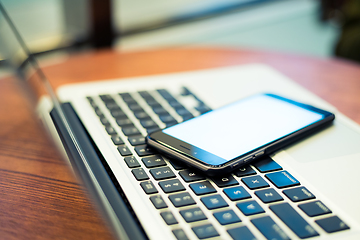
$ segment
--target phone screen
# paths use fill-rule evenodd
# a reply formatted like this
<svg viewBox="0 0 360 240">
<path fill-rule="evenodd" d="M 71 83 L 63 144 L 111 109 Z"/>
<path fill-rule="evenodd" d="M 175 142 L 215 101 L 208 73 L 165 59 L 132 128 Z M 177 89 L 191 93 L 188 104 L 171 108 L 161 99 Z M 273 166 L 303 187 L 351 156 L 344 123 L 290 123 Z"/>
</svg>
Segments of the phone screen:
<svg viewBox="0 0 360 240">
<path fill-rule="evenodd" d="M 210 165 L 219 165 L 259 148 L 317 122 L 326 117 L 323 113 L 316 112 L 293 103 L 271 95 L 264 94 L 262 95 L 256 95 L 234 103 L 179 124 L 163 130 L 164 133 L 214 155 L 219 158 L 206 158 L 200 159 Z"/>
</svg>

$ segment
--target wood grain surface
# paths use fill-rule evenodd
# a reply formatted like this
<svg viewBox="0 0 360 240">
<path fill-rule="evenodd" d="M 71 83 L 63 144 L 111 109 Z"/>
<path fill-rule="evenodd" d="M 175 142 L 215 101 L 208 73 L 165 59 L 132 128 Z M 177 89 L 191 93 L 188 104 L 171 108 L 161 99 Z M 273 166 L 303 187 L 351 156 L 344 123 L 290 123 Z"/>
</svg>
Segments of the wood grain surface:
<svg viewBox="0 0 360 240">
<path fill-rule="evenodd" d="M 13 78 L 0 79 L 0 235 L 0 239 L 112 239 L 112 235 L 79 180 L 74 177 L 69 167 L 49 140 L 46 134 L 33 113 L 30 105 L 21 88 Z M 268 64 L 332 104 L 356 122 L 360 124 L 360 66 L 353 63 L 340 60 L 320 59 L 269 52 L 227 49 L 200 48 L 196 49 L 167 49 L 127 53 L 121 53 L 110 50 L 84 53 L 71 56 L 60 63 L 46 67 L 46 73 L 55 87 L 66 83 L 92 81 L 104 79 L 149 75 L 184 71 L 250 63 L 263 63 Z"/>
</svg>

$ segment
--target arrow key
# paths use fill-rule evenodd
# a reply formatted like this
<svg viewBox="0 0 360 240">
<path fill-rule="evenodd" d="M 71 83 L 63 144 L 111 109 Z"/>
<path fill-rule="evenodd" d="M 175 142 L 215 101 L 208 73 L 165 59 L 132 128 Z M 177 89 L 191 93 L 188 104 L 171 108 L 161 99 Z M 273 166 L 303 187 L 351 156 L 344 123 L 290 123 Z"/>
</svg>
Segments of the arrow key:
<svg viewBox="0 0 360 240">
<path fill-rule="evenodd" d="M 162 188 L 165 193 L 170 193 L 185 190 L 184 186 L 181 183 L 178 179 L 175 179 L 171 180 L 163 181 L 159 182 L 159 186 Z"/>
<path fill-rule="evenodd" d="M 156 156 L 145 157 L 147 158 L 142 158 L 142 162 L 144 163 L 147 168 L 151 168 L 155 167 L 164 166 L 166 165 L 166 163 L 160 155 L 154 155 Z"/>
</svg>

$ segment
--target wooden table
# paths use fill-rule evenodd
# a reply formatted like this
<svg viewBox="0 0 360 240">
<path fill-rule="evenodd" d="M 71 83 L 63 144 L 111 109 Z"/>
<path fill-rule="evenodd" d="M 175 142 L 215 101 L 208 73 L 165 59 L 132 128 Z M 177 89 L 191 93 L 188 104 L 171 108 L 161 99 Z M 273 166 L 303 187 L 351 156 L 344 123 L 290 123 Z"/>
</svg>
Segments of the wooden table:
<svg viewBox="0 0 360 240">
<path fill-rule="evenodd" d="M 1 79 L 0 85 L 0 239 L 112 239 L 111 233 L 90 201 L 86 191 L 72 173 L 50 141 L 32 113 L 19 87 L 13 79 Z M 360 124 L 360 66 L 354 63 L 337 60 L 321 59 L 267 52 L 227 49 L 213 49 L 169 49 L 127 53 L 123 54 L 109 50 L 98 52 L 91 52 L 72 56 L 62 63 L 46 67 L 46 73 L 54 85 L 58 86 L 65 83 L 91 81 L 102 79 L 117 78 L 175 72 L 251 63 L 263 63 L 268 64 L 332 104 L 356 122 Z"/>
</svg>

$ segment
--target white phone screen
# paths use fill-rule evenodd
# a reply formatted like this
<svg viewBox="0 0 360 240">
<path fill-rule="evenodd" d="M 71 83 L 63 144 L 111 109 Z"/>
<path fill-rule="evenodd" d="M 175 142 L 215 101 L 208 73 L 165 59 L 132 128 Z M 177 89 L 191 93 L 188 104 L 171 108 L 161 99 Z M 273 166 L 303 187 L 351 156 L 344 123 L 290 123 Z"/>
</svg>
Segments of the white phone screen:
<svg viewBox="0 0 360 240">
<path fill-rule="evenodd" d="M 323 115 L 303 108 L 288 102 L 266 95 L 256 95 L 234 103 L 182 123 L 163 130 L 164 133 L 202 149 L 226 160 L 225 162 L 206 162 L 212 165 L 219 165 L 242 155 L 292 133 L 313 123 L 323 119 Z"/>
</svg>

